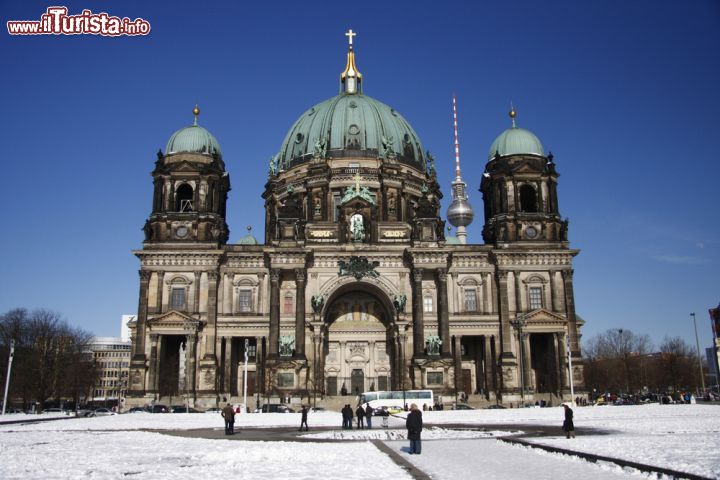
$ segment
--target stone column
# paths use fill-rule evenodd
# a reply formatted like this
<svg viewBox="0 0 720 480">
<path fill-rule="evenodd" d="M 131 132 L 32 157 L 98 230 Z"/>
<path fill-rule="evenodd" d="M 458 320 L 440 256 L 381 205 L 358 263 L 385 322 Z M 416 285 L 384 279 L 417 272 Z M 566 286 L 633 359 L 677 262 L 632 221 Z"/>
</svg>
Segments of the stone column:
<svg viewBox="0 0 720 480">
<path fill-rule="evenodd" d="M 405 379 L 406 363 L 406 354 L 405 349 L 406 339 L 407 339 L 405 334 L 399 334 L 397 338 L 398 344 L 398 361 L 399 365 L 398 372 L 399 377 L 397 382 L 397 390 L 404 390 L 406 387 Z"/>
<path fill-rule="evenodd" d="M 523 381 L 527 392 L 534 390 L 535 385 L 533 381 L 531 367 L 530 334 L 523 332 L 522 336 L 523 350 L 523 371 L 524 377 Z"/>
<path fill-rule="evenodd" d="M 155 313 L 162 313 L 162 301 L 163 293 L 164 279 L 165 271 L 157 271 L 156 274 L 157 283 L 156 288 L 156 298 Z"/>
<path fill-rule="evenodd" d="M 303 269 L 295 269 L 296 283 L 296 303 L 295 342 L 295 356 L 301 359 L 305 359 L 305 303 L 306 275 Z"/>
<path fill-rule="evenodd" d="M 462 375 L 462 359 L 461 336 L 456 334 L 453 338 L 454 346 L 453 352 L 454 356 L 455 386 L 456 393 L 460 391 L 464 391 L 464 386 L 462 383 L 463 376 Z"/>
<path fill-rule="evenodd" d="M 279 284 L 280 278 L 280 274 L 279 270 L 275 269 L 270 272 L 270 304 L 269 321 L 268 354 L 268 358 L 275 359 L 278 355 L 278 349 L 280 322 L 280 288 Z"/>
<path fill-rule="evenodd" d="M 264 365 L 263 337 L 259 336 L 260 337 L 255 337 L 256 343 L 256 355 L 255 359 L 256 367 L 256 392 L 265 392 Z"/>
<path fill-rule="evenodd" d="M 556 332 L 553 335 L 553 343 L 555 355 L 554 361 L 555 367 L 555 375 L 557 379 L 556 392 L 562 389 L 564 382 L 563 371 L 565 363 L 563 362 L 563 358 L 560 344 L 561 340 L 560 338 L 560 334 Z"/>
<path fill-rule="evenodd" d="M 148 308 L 148 288 L 151 275 L 151 272 L 144 270 L 139 270 L 140 282 L 139 293 L 138 314 L 135 338 L 136 338 L 135 349 L 133 357 L 133 361 L 138 362 L 144 362 L 146 358 L 145 350 L 146 332 L 146 327 Z"/>
<path fill-rule="evenodd" d="M 438 269 L 436 286 L 438 294 L 438 312 L 439 334 L 441 342 L 440 351 L 441 356 L 450 358 L 452 353 L 449 321 L 447 273 L 447 269 Z"/>
<path fill-rule="evenodd" d="M 424 328 L 422 284 L 423 268 L 415 268 L 412 272 L 413 281 L 412 285 L 413 295 L 413 302 L 412 306 L 413 312 L 413 357 L 424 356 Z"/>
<path fill-rule="evenodd" d="M 578 343 L 576 318 L 574 301 L 573 278 L 574 271 L 572 269 L 568 270 L 562 270 L 563 283 L 564 287 L 565 297 L 566 316 L 568 320 L 568 329 L 570 345 L 570 351 L 574 357 L 579 357 L 580 353 Z"/>
<path fill-rule="evenodd" d="M 257 303 L 257 307 L 252 310 L 255 312 L 264 312 L 264 293 L 265 289 L 264 284 L 265 272 L 258 272 L 258 288 Z"/>
<path fill-rule="evenodd" d="M 496 276 L 499 294 L 500 331 L 502 345 L 502 350 L 501 357 L 511 359 L 514 357 L 512 351 L 512 331 L 510 325 L 510 314 L 508 302 L 508 272 L 498 270 Z"/>
<path fill-rule="evenodd" d="M 150 358 L 149 365 L 148 386 L 147 390 L 156 391 L 156 379 L 158 375 L 158 344 L 159 334 L 150 334 L 151 346 Z"/>
<path fill-rule="evenodd" d="M 216 359 L 216 344 L 215 340 L 217 332 L 217 298 L 218 272 L 214 271 L 207 271 L 208 285 L 207 323 L 206 342 L 206 349 L 205 358 L 212 359 Z"/>
<path fill-rule="evenodd" d="M 223 391 L 229 395 L 231 395 L 231 377 L 232 355 L 232 337 L 224 337 L 225 344 L 224 367 L 224 373 Z"/>
<path fill-rule="evenodd" d="M 489 398 L 489 391 L 496 391 L 496 387 L 492 373 L 495 361 L 492 355 L 491 338 L 489 335 L 485 335 L 484 338 L 484 381 L 483 381 L 486 394 L 486 398 Z"/>
<path fill-rule="evenodd" d="M 196 354 L 197 332 L 192 332 L 186 336 L 187 347 L 186 354 L 186 390 L 194 394 L 196 390 Z"/>
<path fill-rule="evenodd" d="M 200 288 L 202 272 L 200 271 L 195 271 L 194 274 L 195 281 L 194 296 L 194 303 L 193 312 L 199 315 L 200 309 Z"/>
<path fill-rule="evenodd" d="M 160 373 L 160 369 L 161 359 L 164 354 L 164 349 L 163 345 L 162 336 L 158 335 L 157 340 L 157 355 L 154 364 L 156 374 L 154 379 L 154 383 L 150 385 L 154 392 L 159 393 Z"/>
<path fill-rule="evenodd" d="M 223 310 L 226 315 L 230 315 L 233 313 L 232 304 L 232 300 L 233 296 L 232 291 L 232 283 L 231 276 L 226 272 L 223 276 Z"/>
</svg>

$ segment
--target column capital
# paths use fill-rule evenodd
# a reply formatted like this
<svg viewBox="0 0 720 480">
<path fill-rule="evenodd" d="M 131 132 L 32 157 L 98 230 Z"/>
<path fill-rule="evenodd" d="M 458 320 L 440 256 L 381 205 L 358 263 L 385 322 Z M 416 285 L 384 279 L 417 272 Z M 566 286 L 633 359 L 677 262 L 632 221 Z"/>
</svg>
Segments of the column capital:
<svg viewBox="0 0 720 480">
<path fill-rule="evenodd" d="M 295 269 L 295 273 L 296 281 L 299 282 L 305 282 L 306 278 L 305 270 L 300 268 L 296 268 L 298 269 Z"/>
<path fill-rule="evenodd" d="M 573 269 L 563 269 L 565 270 L 561 270 L 562 275 L 565 280 L 571 280 L 573 279 L 574 271 Z"/>
<path fill-rule="evenodd" d="M 437 277 L 440 282 L 446 282 L 447 280 L 448 272 L 447 274 L 447 269 L 443 268 L 439 268 L 436 272 Z"/>
<path fill-rule="evenodd" d="M 142 281 L 149 281 L 151 276 L 152 272 L 147 270 L 140 270 L 138 271 L 141 282 Z"/>
<path fill-rule="evenodd" d="M 280 270 L 274 269 L 270 271 L 270 278 L 271 282 L 275 284 L 279 283 L 280 274 L 279 271 Z"/>
<path fill-rule="evenodd" d="M 423 268 L 413 268 L 412 273 L 414 282 L 418 283 L 422 281 L 423 272 Z"/>
<path fill-rule="evenodd" d="M 219 277 L 219 275 L 217 271 L 212 270 L 207 272 L 208 280 L 211 281 L 217 281 Z M 197 274 L 199 272 L 196 272 L 196 276 Z"/>
</svg>

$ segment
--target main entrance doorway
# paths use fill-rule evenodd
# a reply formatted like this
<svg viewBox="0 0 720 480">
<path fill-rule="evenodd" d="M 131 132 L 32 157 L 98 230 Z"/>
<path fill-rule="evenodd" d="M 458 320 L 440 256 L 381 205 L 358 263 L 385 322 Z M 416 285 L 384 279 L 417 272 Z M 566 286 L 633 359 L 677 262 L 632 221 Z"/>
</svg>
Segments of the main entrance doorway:
<svg viewBox="0 0 720 480">
<path fill-rule="evenodd" d="M 357 285 L 353 285 L 354 289 L 339 295 L 329 304 L 325 316 L 324 373 L 327 393 L 331 395 L 335 392 L 342 394 L 354 395 L 367 391 L 385 389 L 393 385 L 396 357 L 392 329 L 392 317 L 386 306 L 372 293 L 356 289 Z"/>
</svg>

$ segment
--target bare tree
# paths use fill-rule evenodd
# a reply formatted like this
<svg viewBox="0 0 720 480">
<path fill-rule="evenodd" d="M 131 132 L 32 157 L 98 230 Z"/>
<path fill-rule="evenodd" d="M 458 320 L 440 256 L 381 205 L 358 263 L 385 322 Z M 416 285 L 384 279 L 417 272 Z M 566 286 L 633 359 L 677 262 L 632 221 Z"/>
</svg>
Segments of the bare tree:
<svg viewBox="0 0 720 480">
<path fill-rule="evenodd" d="M 57 399 L 70 398 L 78 400 L 81 392 L 88 389 L 88 385 L 93 381 L 92 370 L 86 355 L 91 337 L 90 334 L 80 329 L 71 328 L 59 313 L 47 310 L 36 310 L 29 314 L 26 309 L 14 309 L 0 316 L 0 339 L 3 345 L 8 345 L 12 338 L 16 343 L 16 354 L 13 367 L 14 373 L 11 378 L 11 396 L 22 397 L 25 404 L 32 400 L 38 402 L 41 409 L 46 400 L 53 398 Z"/>
<path fill-rule="evenodd" d="M 586 381 L 588 386 L 600 391 L 607 391 L 633 393 L 641 390 L 643 385 L 642 366 L 643 357 L 651 350 L 652 346 L 649 335 L 637 335 L 626 329 L 611 329 L 590 339 L 584 349 L 586 357 Z"/>
<path fill-rule="evenodd" d="M 677 391 L 686 389 L 691 390 L 696 388 L 698 382 L 694 371 L 697 364 L 697 357 L 693 348 L 680 337 L 665 337 L 663 342 L 660 347 L 660 366 L 658 374 L 658 379 L 665 390 Z"/>
</svg>

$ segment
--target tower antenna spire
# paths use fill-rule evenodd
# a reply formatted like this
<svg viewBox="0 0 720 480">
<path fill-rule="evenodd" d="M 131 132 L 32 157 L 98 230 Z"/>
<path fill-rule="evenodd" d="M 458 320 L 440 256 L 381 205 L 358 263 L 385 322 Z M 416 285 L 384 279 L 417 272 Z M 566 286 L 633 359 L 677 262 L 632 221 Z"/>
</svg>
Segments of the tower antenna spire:
<svg viewBox="0 0 720 480">
<path fill-rule="evenodd" d="M 453 116 L 454 138 L 455 160 L 455 166 L 456 180 L 461 179 L 459 147 L 458 132 L 457 116 L 456 97 L 453 93 Z"/>
</svg>

